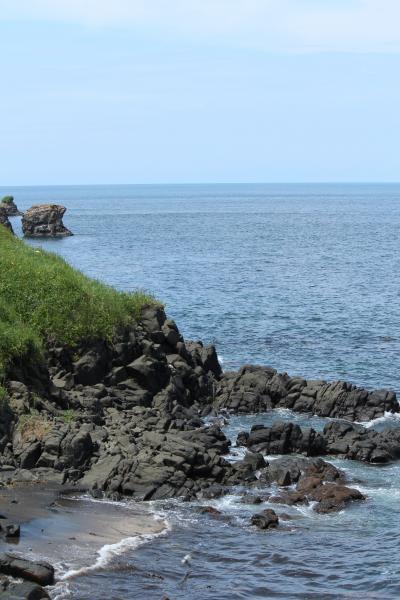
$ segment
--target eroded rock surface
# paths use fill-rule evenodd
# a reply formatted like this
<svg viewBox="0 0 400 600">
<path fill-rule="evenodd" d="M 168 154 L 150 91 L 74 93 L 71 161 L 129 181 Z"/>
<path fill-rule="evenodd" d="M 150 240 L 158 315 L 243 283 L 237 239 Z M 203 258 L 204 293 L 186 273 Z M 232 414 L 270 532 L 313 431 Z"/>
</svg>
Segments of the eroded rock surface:
<svg viewBox="0 0 400 600">
<path fill-rule="evenodd" d="M 67 209 L 63 206 L 52 204 L 34 205 L 23 214 L 22 223 L 22 229 L 25 237 L 60 237 L 71 236 L 72 232 L 64 226 L 62 219 Z"/>
<path fill-rule="evenodd" d="M 250 432 L 240 432 L 236 444 L 245 446 L 253 452 L 272 455 L 276 454 L 283 455 L 296 453 L 313 456 L 335 455 L 343 458 L 373 463 L 384 463 L 400 458 L 400 430 L 390 430 L 378 432 L 356 424 L 340 421 L 331 421 L 326 424 L 322 433 L 318 433 L 312 428 L 302 428 L 298 425 L 288 422 L 276 422 L 271 427 L 260 425 L 253 426 Z"/>
<path fill-rule="evenodd" d="M 0 482 L 51 480 L 89 490 L 97 497 L 119 498 L 122 494 L 145 500 L 178 497 L 189 499 L 212 499 L 228 492 L 234 485 L 247 486 L 253 495 L 266 497 L 255 488 L 261 484 L 274 484 L 285 488 L 278 497 L 290 504 L 313 501 L 326 511 L 363 497 L 346 485 L 341 473 L 320 459 L 295 457 L 289 466 L 280 459 L 267 463 L 262 454 L 301 454 L 312 457 L 342 451 L 346 442 L 348 447 L 342 454 L 349 457 L 355 446 L 355 436 L 361 436 L 358 455 L 375 461 L 383 446 L 374 434 L 360 431 L 327 430 L 322 434 L 290 423 L 279 423 L 270 428 L 255 425 L 249 433 L 240 434 L 238 441 L 250 450 L 242 460 L 233 463 L 226 458 L 231 444 L 222 430 L 224 419 L 219 418 L 206 425 L 200 416 L 220 407 L 235 411 L 265 410 L 288 403 L 288 397 L 309 398 L 314 407 L 323 389 L 336 390 L 339 404 L 330 411 L 347 412 L 352 405 L 354 417 L 365 409 L 375 415 L 397 405 L 394 395 L 386 392 L 379 395 L 337 385 L 304 381 L 277 374 L 275 370 L 248 366 L 235 374 L 223 374 L 214 347 L 205 347 L 199 342 L 185 342 L 174 322 L 167 318 L 162 308 L 152 306 L 144 309 L 140 323 L 120 329 L 112 342 L 98 340 L 84 343 L 79 347 L 49 345 L 42 364 L 31 365 L 16 362 L 9 367 L 6 380 L 8 412 L 0 422 Z M 297 484 L 311 476 L 316 484 L 306 491 L 301 487 L 289 490 L 285 486 Z M 366 436 L 376 444 L 370 454 L 366 454 Z M 319 487 L 328 483 L 345 488 L 328 487 L 322 491 Z"/>
<path fill-rule="evenodd" d="M 352 421 L 365 421 L 381 417 L 387 412 L 399 412 L 399 406 L 395 393 L 387 390 L 369 391 L 342 381 L 332 382 L 306 380 L 298 377 L 291 377 L 285 373 L 281 374 L 272 368 L 248 365 L 243 367 L 237 372 L 224 374 L 216 387 L 214 407 L 217 411 L 224 408 L 237 413 L 251 413 L 263 412 L 280 407 L 288 408 L 298 412 L 304 412 L 326 417 L 346 419 Z"/>
<path fill-rule="evenodd" d="M 3 209 L 7 215 L 8 216 L 19 216 L 23 214 L 18 210 L 18 208 L 16 204 L 15 204 L 13 196 L 4 196 L 0 201 L 0 209 Z"/>
<path fill-rule="evenodd" d="M 342 510 L 350 502 L 366 499 L 359 490 L 347 486 L 345 474 L 332 465 L 319 458 L 285 457 L 271 461 L 261 476 L 261 480 L 268 482 L 275 482 L 280 486 L 287 489 L 283 489 L 276 495 L 269 498 L 270 502 L 288 505 L 307 505 L 311 502 L 315 503 L 313 508 L 316 512 L 327 513 Z M 295 489 L 288 488 L 295 484 Z"/>
</svg>

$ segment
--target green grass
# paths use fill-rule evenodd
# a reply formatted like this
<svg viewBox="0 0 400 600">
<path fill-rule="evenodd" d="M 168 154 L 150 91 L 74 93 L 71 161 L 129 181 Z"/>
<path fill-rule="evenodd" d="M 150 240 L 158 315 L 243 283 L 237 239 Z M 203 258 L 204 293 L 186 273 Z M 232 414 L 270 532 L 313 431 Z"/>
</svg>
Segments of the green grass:
<svg viewBox="0 0 400 600">
<path fill-rule="evenodd" d="M 10 204 L 14 201 L 14 197 L 12 196 L 4 196 L 0 201 L 0 203 L 6 204 Z"/>
<path fill-rule="evenodd" d="M 87 277 L 67 264 L 64 260 L 55 255 L 30 246 L 10 234 L 4 227 L 0 226 L 0 377 L 9 362 L 18 357 L 34 357 L 40 354 L 48 340 L 73 346 L 81 341 L 101 338 L 111 340 L 117 327 L 138 319 L 144 306 L 157 303 L 152 297 L 140 291 L 129 293 L 120 292 L 100 282 Z"/>
<path fill-rule="evenodd" d="M 64 422 L 68 424 L 73 422 L 76 418 L 76 412 L 72 409 L 66 409 L 62 414 L 62 418 Z"/>
</svg>

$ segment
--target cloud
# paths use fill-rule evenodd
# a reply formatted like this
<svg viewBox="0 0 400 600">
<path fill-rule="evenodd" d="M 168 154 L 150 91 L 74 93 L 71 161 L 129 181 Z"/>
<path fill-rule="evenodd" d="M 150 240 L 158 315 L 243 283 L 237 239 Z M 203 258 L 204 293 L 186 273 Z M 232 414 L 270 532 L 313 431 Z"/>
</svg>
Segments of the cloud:
<svg viewBox="0 0 400 600">
<path fill-rule="evenodd" d="M 266 51 L 281 52 L 306 52 L 323 51 L 346 52 L 400 52 L 400 0 L 17 0 L 0 0 L 0 21 L 14 20 L 33 21 L 53 21 L 100 28 L 119 27 L 150 31 L 160 35 L 170 35 L 187 38 L 199 43 L 208 42 L 224 45 L 255 47 Z"/>
</svg>

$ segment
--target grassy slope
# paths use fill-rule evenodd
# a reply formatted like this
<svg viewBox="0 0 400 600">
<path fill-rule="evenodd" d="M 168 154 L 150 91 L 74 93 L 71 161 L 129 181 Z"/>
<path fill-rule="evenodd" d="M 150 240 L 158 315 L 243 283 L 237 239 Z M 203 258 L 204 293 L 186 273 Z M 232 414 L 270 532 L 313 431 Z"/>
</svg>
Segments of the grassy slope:
<svg viewBox="0 0 400 600">
<path fill-rule="evenodd" d="M 85 276 L 71 267 L 60 257 L 29 246 L 12 236 L 4 227 L 0 225 L 0 377 L 9 361 L 16 357 L 27 356 L 41 351 L 44 341 L 49 338 L 73 345 L 80 340 L 96 338 L 112 338 L 116 325 L 125 324 L 138 317 L 143 306 L 155 302 L 153 298 L 141 292 L 123 293 Z"/>
</svg>

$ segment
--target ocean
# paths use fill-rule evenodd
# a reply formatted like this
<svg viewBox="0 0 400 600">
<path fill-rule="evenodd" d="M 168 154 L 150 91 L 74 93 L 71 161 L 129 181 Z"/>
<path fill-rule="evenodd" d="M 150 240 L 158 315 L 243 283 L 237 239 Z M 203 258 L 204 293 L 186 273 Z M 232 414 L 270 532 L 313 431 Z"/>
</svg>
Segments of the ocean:
<svg viewBox="0 0 400 600">
<path fill-rule="evenodd" d="M 175 319 L 184 337 L 215 344 L 224 369 L 233 370 L 246 363 L 262 364 L 313 379 L 344 379 L 368 388 L 390 388 L 400 393 L 400 314 L 398 310 L 400 289 L 399 246 L 400 218 L 400 184 L 246 184 L 240 185 L 156 185 L 72 186 L 0 188 L 0 194 L 13 194 L 21 211 L 37 203 L 55 203 L 67 206 L 64 222 L 75 235 L 61 240 L 28 242 L 58 253 L 86 274 L 125 290 L 143 288 L 165 303 L 168 315 Z M 225 520 L 197 512 L 195 506 L 174 501 L 150 503 L 151 510 L 169 523 L 168 533 L 142 543 L 125 544 L 122 551 L 110 553 L 108 562 L 66 582 L 54 592 L 56 598 L 103 599 L 239 599 L 278 598 L 288 599 L 395 598 L 400 597 L 399 537 L 397 513 L 400 496 L 400 463 L 379 467 L 337 460 L 332 462 L 346 470 L 351 482 L 368 496 L 368 500 L 333 516 L 315 514 L 310 507 L 287 508 L 292 517 L 277 530 L 269 533 L 254 531 L 247 525 L 254 508 L 239 502 L 239 497 L 232 495 L 210 502 L 224 513 Z M 237 432 L 254 424 L 288 419 L 310 424 L 310 419 L 282 410 L 270 414 L 231 418 L 225 432 L 234 440 Z M 389 416 L 369 425 L 380 428 L 399 426 L 400 420 Z M 59 569 L 73 569 L 78 557 L 72 555 Z M 313 418 L 313 427 L 322 428 L 325 420 Z M 16 234 L 20 234 L 19 218 L 12 220 Z M 233 447 L 232 461 L 242 452 Z"/>
</svg>

